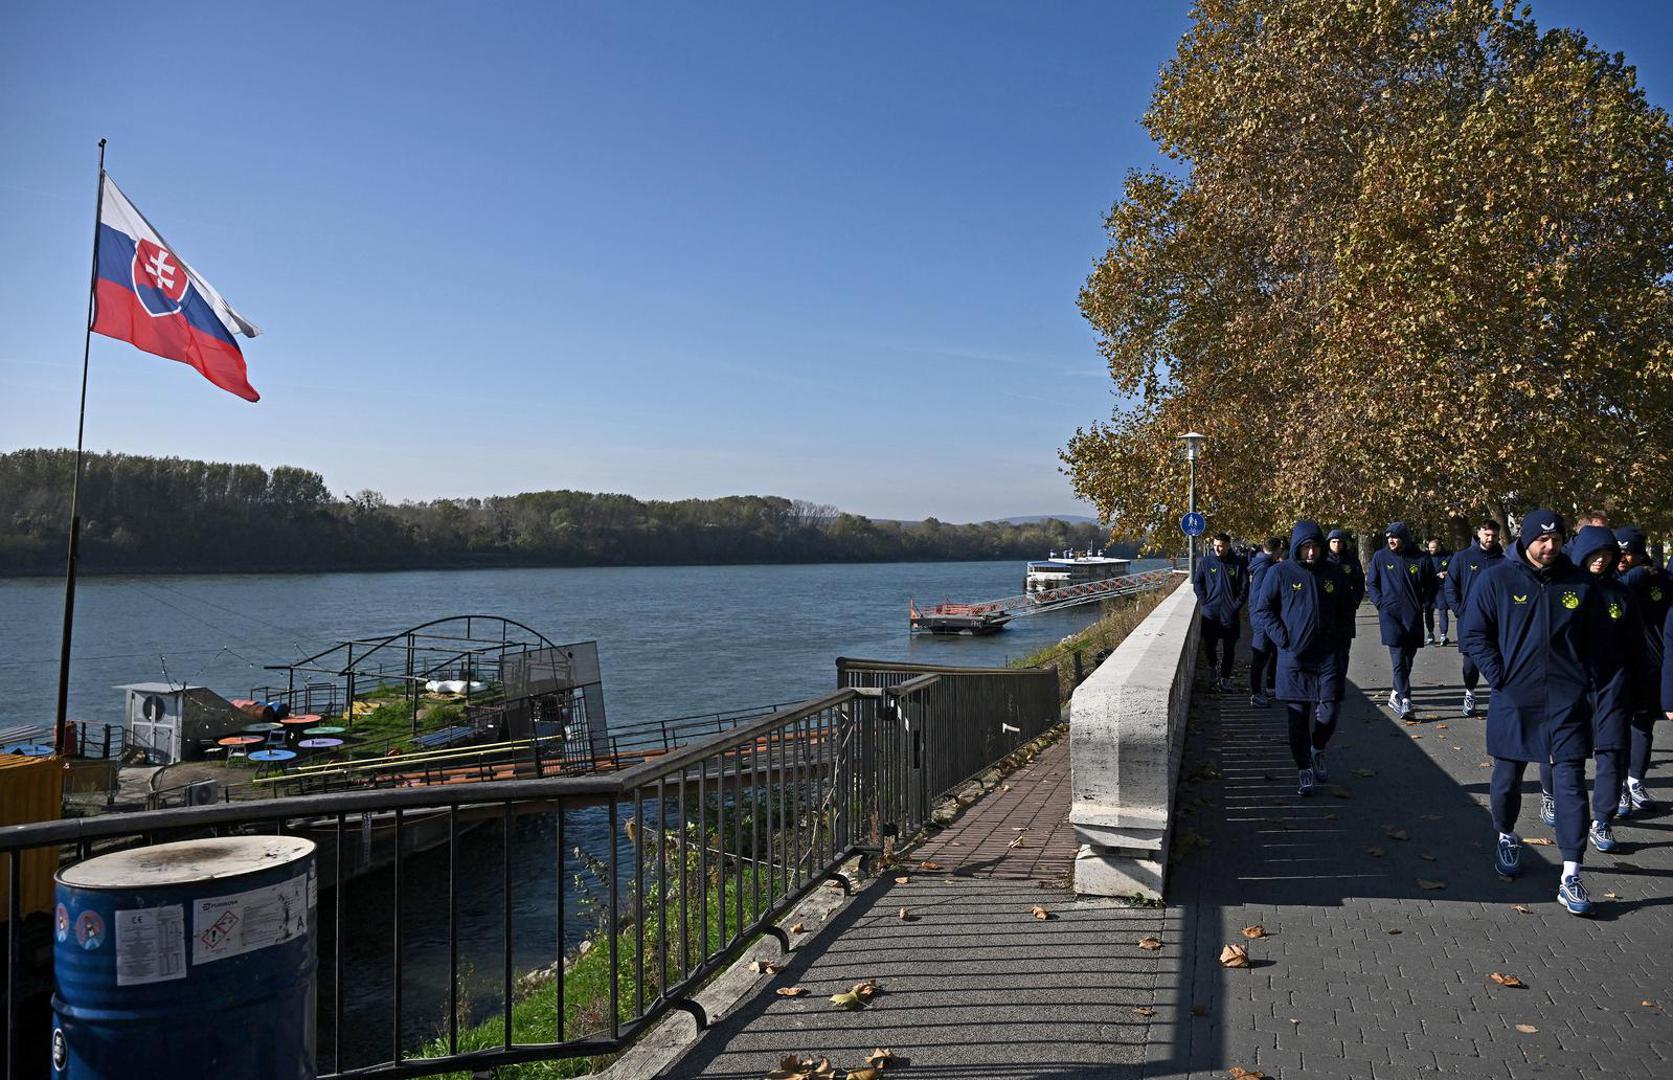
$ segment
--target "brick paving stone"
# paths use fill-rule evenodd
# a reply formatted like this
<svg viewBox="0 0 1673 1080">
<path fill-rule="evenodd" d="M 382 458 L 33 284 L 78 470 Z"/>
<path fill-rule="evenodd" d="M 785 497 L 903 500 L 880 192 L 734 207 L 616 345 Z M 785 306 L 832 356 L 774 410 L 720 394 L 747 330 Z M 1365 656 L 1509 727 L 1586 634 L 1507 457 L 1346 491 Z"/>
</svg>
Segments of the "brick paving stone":
<svg viewBox="0 0 1673 1080">
<path fill-rule="evenodd" d="M 1268 1074 L 1376 1080 L 1453 1076 L 1514 1080 L 1532 1076 L 1659 1075 L 1673 1056 L 1673 1019 L 1644 999 L 1673 1007 L 1673 813 L 1618 823 L 1621 850 L 1609 856 L 1588 852 L 1584 873 L 1599 910 L 1593 920 L 1570 917 L 1553 902 L 1559 858 L 1554 847 L 1526 845 L 1522 878 L 1505 882 L 1491 870 L 1493 831 L 1485 808 L 1484 719 L 1459 717 L 1459 659 L 1456 647 L 1420 649 L 1412 678 L 1419 723 L 1407 726 L 1377 704 L 1389 691 L 1389 662 L 1369 606 L 1360 612 L 1339 730 L 1326 755 L 1332 779 L 1312 800 L 1296 797 L 1281 708 L 1254 710 L 1243 695 L 1216 695 L 1203 680 L 1197 683 L 1179 806 L 1186 824 L 1209 842 L 1174 865 L 1164 935 L 1189 943 L 1175 986 L 1157 985 L 1156 1002 L 1191 1001 L 1205 1013 L 1170 1029 L 1153 1028 L 1143 1076 L 1157 1080 L 1216 1074 L 1254 1059 Z M 1260 981 L 1218 968 L 1219 947 L 1252 922 L 1266 926 L 1269 937 L 1249 943 Z M 1662 803 L 1673 802 L 1673 753 L 1657 749 L 1649 785 Z M 1537 820 L 1535 784 L 1529 781 L 1520 828 L 1525 838 L 1551 835 Z M 1509 990 L 1487 980 L 1493 970 L 1518 975 L 1528 988 Z M 1250 989 L 1271 994 L 1271 1017 L 1245 1000 Z M 1255 1019 L 1256 1028 L 1218 1022 L 1229 1015 Z M 1418 878 L 1445 883 L 1443 890 L 1420 889 Z"/>
</svg>

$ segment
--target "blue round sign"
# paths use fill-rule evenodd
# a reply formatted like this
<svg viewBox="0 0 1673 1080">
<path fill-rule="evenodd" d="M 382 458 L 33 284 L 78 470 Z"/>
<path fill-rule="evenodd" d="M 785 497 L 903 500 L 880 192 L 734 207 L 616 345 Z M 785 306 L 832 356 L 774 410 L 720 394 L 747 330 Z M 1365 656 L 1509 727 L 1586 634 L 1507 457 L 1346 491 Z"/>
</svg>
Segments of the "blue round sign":
<svg viewBox="0 0 1673 1080">
<path fill-rule="evenodd" d="M 1180 526 L 1184 534 L 1190 537 L 1196 537 L 1202 535 L 1206 530 L 1206 517 L 1200 512 L 1190 512 L 1182 516 L 1180 520 Z"/>
</svg>

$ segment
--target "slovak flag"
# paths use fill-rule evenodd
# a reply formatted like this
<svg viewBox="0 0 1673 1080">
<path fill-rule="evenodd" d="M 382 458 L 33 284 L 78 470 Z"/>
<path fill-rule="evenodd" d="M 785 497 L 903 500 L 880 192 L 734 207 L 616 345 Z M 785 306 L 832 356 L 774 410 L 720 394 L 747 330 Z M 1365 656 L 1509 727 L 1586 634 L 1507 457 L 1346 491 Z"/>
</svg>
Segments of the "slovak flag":
<svg viewBox="0 0 1673 1080">
<path fill-rule="evenodd" d="M 261 395 L 248 383 L 246 365 L 234 335 L 255 336 L 261 331 L 234 311 L 213 287 L 182 260 L 109 178 L 103 175 L 94 290 L 95 317 L 92 331 L 131 343 L 143 351 L 191 365 L 215 385 L 248 401 L 257 402 Z"/>
</svg>

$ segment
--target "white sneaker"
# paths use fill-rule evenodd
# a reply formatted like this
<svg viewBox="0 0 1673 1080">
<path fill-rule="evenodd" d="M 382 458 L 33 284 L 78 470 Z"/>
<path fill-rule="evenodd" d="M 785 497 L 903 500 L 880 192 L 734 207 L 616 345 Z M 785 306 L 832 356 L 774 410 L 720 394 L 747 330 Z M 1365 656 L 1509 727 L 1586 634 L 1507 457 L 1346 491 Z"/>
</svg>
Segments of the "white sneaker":
<svg viewBox="0 0 1673 1080">
<path fill-rule="evenodd" d="M 1445 647 L 1450 644 L 1448 635 L 1444 634 L 1439 639 L 1439 646 Z"/>
<path fill-rule="evenodd" d="M 1414 716 L 1414 710 L 1409 697 L 1404 697 L 1400 699 L 1399 708 L 1399 718 L 1403 720 Z"/>
<path fill-rule="evenodd" d="M 1398 711 L 1400 702 L 1399 696 L 1397 692 L 1391 689 L 1386 706 L 1391 710 Z"/>
<path fill-rule="evenodd" d="M 1431 634 L 1426 636 L 1424 643 L 1427 646 L 1431 646 L 1435 645 L 1436 641 L 1435 637 Z"/>
<path fill-rule="evenodd" d="M 1473 717 L 1476 712 L 1476 700 L 1473 690 L 1466 689 L 1463 696 L 1462 711 L 1462 715 L 1466 717 Z"/>
</svg>

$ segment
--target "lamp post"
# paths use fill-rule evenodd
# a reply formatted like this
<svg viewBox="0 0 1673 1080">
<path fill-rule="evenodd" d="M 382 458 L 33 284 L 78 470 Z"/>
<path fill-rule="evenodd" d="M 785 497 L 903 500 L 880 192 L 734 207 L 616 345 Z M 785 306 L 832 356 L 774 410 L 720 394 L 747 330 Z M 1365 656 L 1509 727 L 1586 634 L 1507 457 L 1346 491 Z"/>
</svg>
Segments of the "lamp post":
<svg viewBox="0 0 1673 1080">
<path fill-rule="evenodd" d="M 1196 500 L 1196 469 L 1202 443 L 1206 441 L 1206 436 L 1193 431 L 1177 437 L 1185 446 L 1186 457 L 1189 463 L 1189 480 L 1188 511 L 1193 514 L 1197 511 Z M 1188 535 L 1188 573 L 1194 578 L 1196 537 Z"/>
</svg>

